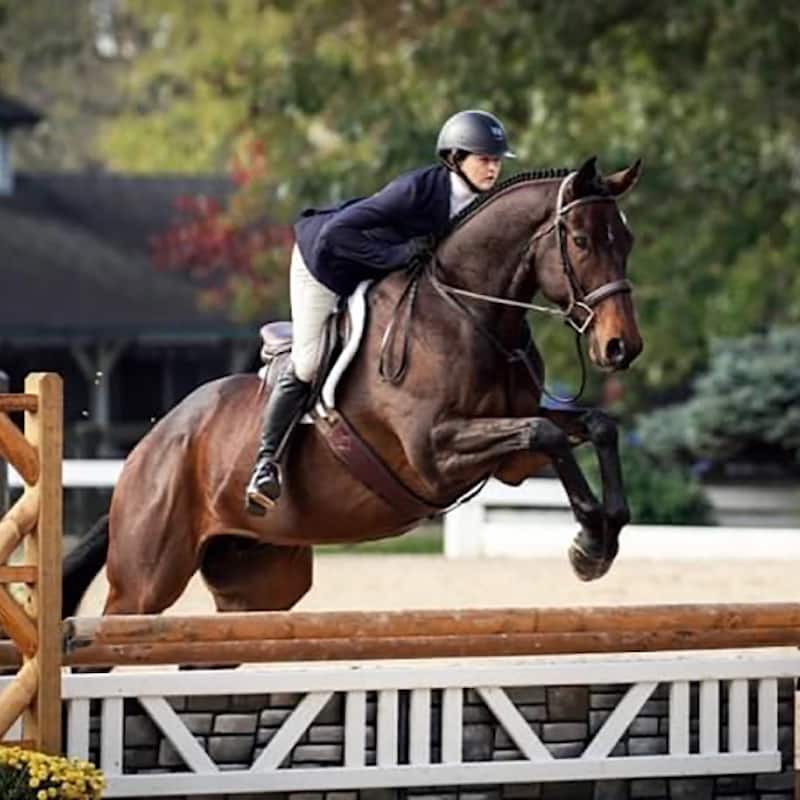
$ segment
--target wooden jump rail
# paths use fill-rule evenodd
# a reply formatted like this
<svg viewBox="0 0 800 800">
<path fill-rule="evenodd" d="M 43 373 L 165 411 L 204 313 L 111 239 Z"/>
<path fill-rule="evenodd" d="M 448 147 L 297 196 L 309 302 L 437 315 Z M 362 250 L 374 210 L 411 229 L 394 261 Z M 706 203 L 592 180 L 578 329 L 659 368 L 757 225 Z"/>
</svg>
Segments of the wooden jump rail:
<svg viewBox="0 0 800 800">
<path fill-rule="evenodd" d="M 413 658 L 506 656 L 800 646 L 800 605 L 777 603 L 767 604 L 670 605 L 617 607 L 443 611 L 301 613 L 297 612 L 243 613 L 200 616 L 128 616 L 71 619 L 64 622 L 64 664 L 78 666 L 245 663 Z"/>
<path fill-rule="evenodd" d="M 37 373 L 27 376 L 24 394 L 0 394 L 0 457 L 13 465 L 25 482 L 24 493 L 0 520 L 0 621 L 18 653 L 14 659 L 8 651 L 10 643 L 4 643 L 5 655 L 22 666 L 14 680 L 0 695 L 0 737 L 5 735 L 19 716 L 23 715 L 23 743 L 44 752 L 59 753 L 61 741 L 61 644 L 60 640 L 62 507 L 61 478 L 62 448 L 62 382 L 60 376 L 50 373 Z M 24 563 L 11 565 L 8 561 L 22 542 L 24 546 Z M 24 412 L 24 434 L 7 415 L 13 412 Z M 11 594 L 7 584 L 20 584 L 25 588 L 17 594 Z"/>
<path fill-rule="evenodd" d="M 0 394 L 0 412 L 7 413 L 11 412 L 24 411 L 35 413 L 38 409 L 38 394 Z"/>
<path fill-rule="evenodd" d="M 64 666 L 106 667 L 131 665 L 248 663 L 413 658 L 510 656 L 748 648 L 800 645 L 800 605 L 784 603 L 763 604 L 667 605 L 645 606 L 385 612 L 295 612 L 239 613 L 185 617 L 140 615 L 67 619 L 62 625 Z M 0 642 L 0 667 L 20 665 L 20 656 L 12 642 Z"/>
</svg>

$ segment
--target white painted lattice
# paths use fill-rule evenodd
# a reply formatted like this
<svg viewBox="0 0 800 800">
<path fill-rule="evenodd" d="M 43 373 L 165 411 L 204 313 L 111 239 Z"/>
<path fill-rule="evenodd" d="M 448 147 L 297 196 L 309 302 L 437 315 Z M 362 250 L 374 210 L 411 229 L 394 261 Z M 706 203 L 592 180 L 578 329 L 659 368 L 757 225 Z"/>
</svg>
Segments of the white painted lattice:
<svg viewBox="0 0 800 800">
<path fill-rule="evenodd" d="M 68 704 L 68 754 L 86 759 L 90 743 L 90 701 L 99 700 L 102 706 L 100 740 L 101 766 L 108 779 L 107 798 L 269 791 L 354 789 L 358 788 L 493 784 L 774 772 L 782 769 L 778 742 L 778 679 L 800 675 L 800 656 L 791 651 L 776 650 L 709 654 L 602 656 L 338 664 L 274 665 L 255 668 L 190 672 L 139 671 L 67 676 L 63 687 Z M 300 700 L 247 769 L 221 770 L 167 700 L 172 697 L 228 695 L 300 694 Z M 629 687 L 579 756 L 555 758 L 507 691 L 519 687 L 610 685 Z M 123 774 L 124 730 L 123 702 L 135 697 L 184 762 L 186 771 L 169 774 Z M 286 758 L 333 696 L 344 694 L 342 763 L 323 767 L 285 767 Z M 520 758 L 510 761 L 464 759 L 465 692 L 473 689 L 520 752 Z M 659 755 L 611 755 L 618 743 L 658 685 L 669 685 L 667 752 Z M 376 693 L 374 764 L 367 761 L 368 693 Z M 691 747 L 691 686 L 697 685 L 699 723 L 696 747 Z M 440 728 L 431 734 L 434 695 L 440 697 Z M 749 719 L 751 684 L 757 696 L 757 719 Z M 723 695 L 727 705 L 727 736 L 720 737 Z M 407 714 L 400 714 L 400 692 L 407 692 Z M 754 747 L 750 746 L 749 726 L 758 729 Z M 409 743 L 401 762 L 401 739 Z"/>
</svg>

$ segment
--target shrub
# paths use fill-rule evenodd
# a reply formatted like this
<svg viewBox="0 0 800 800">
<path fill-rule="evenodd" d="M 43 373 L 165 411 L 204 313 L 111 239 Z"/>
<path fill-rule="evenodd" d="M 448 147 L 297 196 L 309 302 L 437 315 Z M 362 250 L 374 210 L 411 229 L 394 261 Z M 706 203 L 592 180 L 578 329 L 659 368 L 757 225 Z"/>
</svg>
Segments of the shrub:
<svg viewBox="0 0 800 800">
<path fill-rule="evenodd" d="M 638 429 L 644 448 L 658 457 L 686 461 L 707 461 L 713 464 L 736 461 L 769 466 L 795 472 L 800 464 L 800 329 L 793 328 L 717 342 L 713 348 L 708 370 L 695 381 L 693 395 L 686 403 L 657 411 L 639 418 Z"/>
<path fill-rule="evenodd" d="M 100 800 L 105 780 L 101 773 L 89 762 L 55 756 L 50 756 L 16 747 L 0 747 L 0 796 L 5 800 Z"/>
</svg>

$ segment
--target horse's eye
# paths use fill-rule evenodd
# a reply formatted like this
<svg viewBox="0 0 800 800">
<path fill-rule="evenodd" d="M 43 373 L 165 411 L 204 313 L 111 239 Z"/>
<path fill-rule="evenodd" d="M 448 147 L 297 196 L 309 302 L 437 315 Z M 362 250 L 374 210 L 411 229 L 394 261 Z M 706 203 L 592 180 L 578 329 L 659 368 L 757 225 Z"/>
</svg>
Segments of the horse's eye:
<svg viewBox="0 0 800 800">
<path fill-rule="evenodd" d="M 589 242 L 588 237 L 581 235 L 574 236 L 574 241 L 577 247 L 581 249 L 587 249 Z"/>
</svg>

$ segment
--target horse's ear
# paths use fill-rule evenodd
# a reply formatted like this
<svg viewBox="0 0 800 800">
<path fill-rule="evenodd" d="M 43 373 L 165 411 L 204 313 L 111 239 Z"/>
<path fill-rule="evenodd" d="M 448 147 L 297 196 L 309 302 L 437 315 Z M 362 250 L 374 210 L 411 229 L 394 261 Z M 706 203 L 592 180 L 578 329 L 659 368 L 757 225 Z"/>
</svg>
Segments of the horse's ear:
<svg viewBox="0 0 800 800">
<path fill-rule="evenodd" d="M 641 175 L 643 165 L 643 161 L 640 157 L 631 167 L 605 177 L 605 181 L 609 188 L 613 196 L 618 197 L 624 194 L 632 188 L 638 181 Z"/>
<path fill-rule="evenodd" d="M 593 193 L 593 188 L 596 182 L 597 172 L 596 166 L 597 156 L 595 155 L 586 160 L 577 172 L 573 182 L 574 193 L 576 197 L 581 197 Z"/>
</svg>

